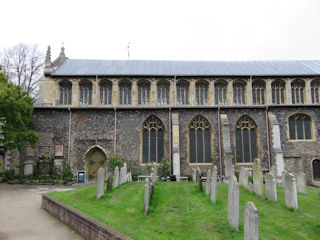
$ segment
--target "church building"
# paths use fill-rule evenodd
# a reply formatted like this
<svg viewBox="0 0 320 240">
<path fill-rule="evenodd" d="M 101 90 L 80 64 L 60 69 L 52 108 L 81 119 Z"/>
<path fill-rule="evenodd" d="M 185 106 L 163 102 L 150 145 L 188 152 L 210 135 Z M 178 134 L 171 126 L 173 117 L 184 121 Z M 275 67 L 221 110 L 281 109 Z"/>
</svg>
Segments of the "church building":
<svg viewBox="0 0 320 240">
<path fill-rule="evenodd" d="M 44 75 L 40 82 L 40 94 L 34 110 L 34 122 L 40 138 L 35 151 L 28 144 L 25 148 L 26 172 L 31 171 L 34 159 L 45 156 L 53 158 L 57 166 L 64 161 L 69 162 L 75 175 L 84 171 L 86 181 L 95 181 L 98 168 L 106 166 L 109 154 L 117 154 L 131 162 L 134 172 L 146 173 L 147 163 L 158 162 L 163 158 L 171 162 L 172 173 L 178 176 L 191 176 L 194 168 L 199 167 L 204 172 L 215 164 L 218 169 L 218 174 L 223 180 L 229 177 L 233 168 L 238 173 L 241 166 L 252 168 L 253 159 L 260 158 L 263 171 L 269 171 L 272 165 L 276 166 L 278 179 L 284 170 L 296 173 L 301 170 L 306 174 L 308 184 L 320 185 L 320 61 L 162 61 L 140 60 L 84 60 L 67 58 L 62 47 L 59 57 L 52 62 L 48 47 L 45 63 Z"/>
</svg>

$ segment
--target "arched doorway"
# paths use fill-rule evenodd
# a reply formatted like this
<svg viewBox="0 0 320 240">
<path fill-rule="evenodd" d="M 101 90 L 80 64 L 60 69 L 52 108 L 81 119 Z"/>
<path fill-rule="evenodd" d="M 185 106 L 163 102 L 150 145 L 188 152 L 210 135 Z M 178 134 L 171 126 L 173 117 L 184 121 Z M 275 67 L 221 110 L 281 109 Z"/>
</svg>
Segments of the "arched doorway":
<svg viewBox="0 0 320 240">
<path fill-rule="evenodd" d="M 313 180 L 316 181 L 320 182 L 320 161 L 319 159 L 315 159 L 312 161 L 313 175 Z"/>
<path fill-rule="evenodd" d="M 98 170 L 102 167 L 106 167 L 106 163 L 107 159 L 105 154 L 100 148 L 96 147 L 95 147 L 88 152 L 86 156 L 87 176 L 88 181 L 93 181 L 93 182 L 97 180 L 97 174 Z"/>
</svg>

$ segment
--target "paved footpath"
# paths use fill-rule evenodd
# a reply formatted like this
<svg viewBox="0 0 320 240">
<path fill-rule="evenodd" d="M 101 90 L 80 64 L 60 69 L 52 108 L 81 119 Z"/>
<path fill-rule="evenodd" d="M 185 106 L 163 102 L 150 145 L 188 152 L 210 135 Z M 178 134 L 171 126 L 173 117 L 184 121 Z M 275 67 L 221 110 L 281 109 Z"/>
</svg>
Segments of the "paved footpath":
<svg viewBox="0 0 320 240">
<path fill-rule="evenodd" d="M 11 185 L 3 183 L 0 183 L 0 240 L 78 240 L 83 239 L 69 227 L 47 213 L 45 210 L 41 209 L 41 194 L 53 191 L 64 191 L 79 187 L 79 185 L 74 185 L 70 187 L 45 186 L 43 185 Z"/>
</svg>

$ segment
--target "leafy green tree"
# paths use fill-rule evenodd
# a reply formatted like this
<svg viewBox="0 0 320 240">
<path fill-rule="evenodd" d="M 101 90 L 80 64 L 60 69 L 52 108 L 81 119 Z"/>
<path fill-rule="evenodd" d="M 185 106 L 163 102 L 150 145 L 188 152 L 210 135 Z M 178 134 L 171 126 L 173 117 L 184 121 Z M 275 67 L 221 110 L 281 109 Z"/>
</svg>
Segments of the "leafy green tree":
<svg viewBox="0 0 320 240">
<path fill-rule="evenodd" d="M 22 91 L 21 87 L 9 82 L 8 81 L 4 73 L 0 70 L 0 117 L 3 124 L 2 129 L 4 138 L 0 140 L 3 144 L 5 148 L 10 149 L 18 149 L 20 154 L 19 165 L 20 180 L 22 180 L 24 171 L 24 161 L 21 152 L 23 143 L 29 142 L 34 148 L 38 139 L 38 135 L 34 131 L 34 125 L 32 120 L 33 104 L 32 100 L 25 91 Z"/>
</svg>

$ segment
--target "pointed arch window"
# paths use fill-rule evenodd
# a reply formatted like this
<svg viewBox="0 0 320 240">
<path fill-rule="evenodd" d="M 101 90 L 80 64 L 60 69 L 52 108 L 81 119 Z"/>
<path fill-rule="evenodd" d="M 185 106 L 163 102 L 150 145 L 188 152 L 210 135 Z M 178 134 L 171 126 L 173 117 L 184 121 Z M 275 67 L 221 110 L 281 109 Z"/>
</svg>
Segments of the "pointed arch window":
<svg viewBox="0 0 320 240">
<path fill-rule="evenodd" d="M 197 105 L 207 105 L 208 103 L 208 83 L 202 82 L 196 84 L 196 97 Z"/>
<path fill-rule="evenodd" d="M 265 82 L 261 80 L 257 80 L 252 83 L 252 94 L 253 104 L 256 105 L 261 105 L 265 104 Z"/>
<path fill-rule="evenodd" d="M 311 83 L 311 91 L 312 103 L 320 103 L 319 97 L 320 93 L 320 79 L 316 79 L 318 80 L 313 80 Z"/>
<path fill-rule="evenodd" d="M 158 104 L 159 105 L 169 105 L 169 84 L 166 82 L 160 82 L 157 87 Z"/>
<path fill-rule="evenodd" d="M 311 140 L 312 138 L 311 125 L 311 119 L 308 115 L 298 113 L 300 114 L 295 114 L 289 117 L 289 136 L 290 140 Z"/>
<path fill-rule="evenodd" d="M 254 159 L 258 157 L 257 130 L 257 125 L 249 116 L 245 115 L 238 119 L 235 125 L 235 133 L 236 155 L 236 162 L 239 163 L 249 163 L 253 162 Z"/>
<path fill-rule="evenodd" d="M 233 94 L 234 104 L 245 104 L 245 87 L 246 87 L 244 82 L 235 82 L 233 85 Z"/>
<path fill-rule="evenodd" d="M 149 116 L 144 122 L 142 126 L 142 163 L 145 163 L 143 164 L 154 162 L 159 163 L 164 156 L 164 137 L 165 129 L 163 124 L 161 120 L 155 116 Z"/>
<path fill-rule="evenodd" d="M 100 104 L 109 105 L 107 104 L 112 104 L 112 83 L 108 81 L 104 81 L 100 83 Z"/>
<path fill-rule="evenodd" d="M 313 175 L 313 180 L 316 181 L 320 181 L 320 161 L 319 159 L 315 159 L 312 161 Z"/>
<path fill-rule="evenodd" d="M 88 81 L 84 81 L 79 84 L 80 86 L 80 105 L 91 105 L 92 103 L 92 83 Z"/>
<path fill-rule="evenodd" d="M 189 90 L 189 86 L 188 82 L 182 81 L 180 81 L 177 85 L 177 104 L 180 105 L 188 105 L 189 103 L 189 99 L 188 101 L 189 96 L 188 92 Z"/>
<path fill-rule="evenodd" d="M 286 86 L 284 81 L 280 80 L 277 80 L 271 83 L 272 93 L 272 103 L 275 104 L 284 104 L 285 102 L 285 86 Z"/>
<path fill-rule="evenodd" d="M 189 157 L 190 163 L 211 163 L 211 128 L 210 124 L 207 119 L 206 119 L 202 116 L 198 116 L 194 117 L 191 121 L 189 125 Z"/>
<path fill-rule="evenodd" d="M 225 82 L 218 82 L 214 84 L 215 90 L 215 104 L 218 105 L 225 105 L 226 103 L 226 97 L 227 87 L 227 83 Z"/>
<path fill-rule="evenodd" d="M 65 82 L 60 83 L 60 104 L 63 105 L 70 105 L 72 100 L 72 86 L 71 82 L 67 81 L 63 81 Z"/>
<path fill-rule="evenodd" d="M 138 104 L 141 105 L 147 105 L 149 104 L 150 96 L 150 84 L 145 82 L 143 82 L 138 84 Z"/>
<path fill-rule="evenodd" d="M 304 91 L 305 85 L 304 81 L 300 80 L 296 80 L 291 83 L 291 87 L 292 103 L 295 104 L 303 104 L 304 102 Z"/>
<path fill-rule="evenodd" d="M 127 105 L 131 104 L 131 84 L 127 82 L 126 82 L 119 84 L 120 95 L 119 93 L 120 100 L 119 102 L 124 105 L 129 104 Z"/>
</svg>

